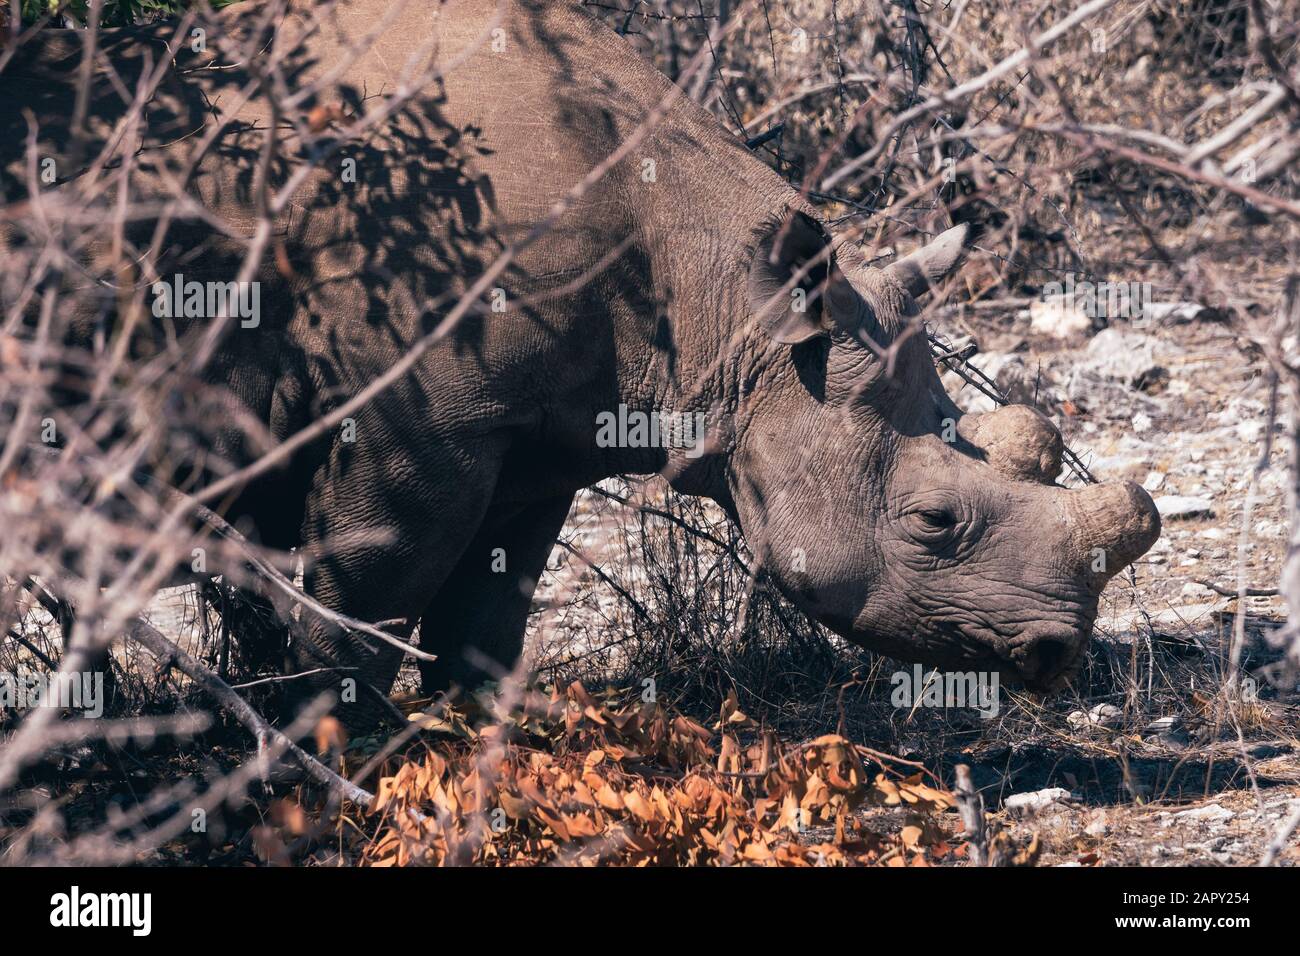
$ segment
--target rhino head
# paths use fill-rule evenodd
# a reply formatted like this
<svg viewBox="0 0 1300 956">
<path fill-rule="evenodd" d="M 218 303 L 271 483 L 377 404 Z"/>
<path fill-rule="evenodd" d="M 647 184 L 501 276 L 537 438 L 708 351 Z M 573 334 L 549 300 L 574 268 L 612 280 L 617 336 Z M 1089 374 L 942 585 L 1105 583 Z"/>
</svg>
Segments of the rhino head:
<svg viewBox="0 0 1300 956">
<path fill-rule="evenodd" d="M 1150 548 L 1160 531 L 1159 515 L 1146 491 L 1131 481 L 1067 489 L 1057 483 L 1064 441 L 1052 422 L 1029 406 L 1013 405 L 985 414 L 961 414 L 939 383 L 915 300 L 959 263 L 965 242 L 964 226 L 884 269 L 869 268 L 852 242 L 835 242 L 812 220 L 798 215 L 759 244 L 750 275 L 749 297 L 764 356 L 741 388 L 727 468 L 728 504 L 760 559 L 786 594 L 825 625 L 861 646 L 940 668 L 995 671 L 1041 692 L 1058 688 L 1081 664 L 1105 583 Z"/>
</svg>

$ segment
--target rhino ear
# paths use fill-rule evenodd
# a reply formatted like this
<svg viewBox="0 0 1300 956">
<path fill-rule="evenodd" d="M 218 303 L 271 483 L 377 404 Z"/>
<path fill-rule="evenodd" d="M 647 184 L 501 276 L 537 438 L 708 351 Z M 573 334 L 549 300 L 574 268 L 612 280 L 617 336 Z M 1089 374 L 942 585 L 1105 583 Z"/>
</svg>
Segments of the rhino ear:
<svg viewBox="0 0 1300 956">
<path fill-rule="evenodd" d="M 791 218 L 775 224 L 759 243 L 751 266 L 748 292 L 753 314 L 776 342 L 791 345 L 829 334 L 830 327 L 823 301 L 829 264 L 830 237 L 819 223 L 803 213 L 797 213 Z"/>
<path fill-rule="evenodd" d="M 942 234 L 932 242 L 887 267 L 885 271 L 898 281 L 914 297 L 921 295 L 941 280 L 953 270 L 965 254 L 968 229 L 967 224 L 960 224 Z"/>
</svg>

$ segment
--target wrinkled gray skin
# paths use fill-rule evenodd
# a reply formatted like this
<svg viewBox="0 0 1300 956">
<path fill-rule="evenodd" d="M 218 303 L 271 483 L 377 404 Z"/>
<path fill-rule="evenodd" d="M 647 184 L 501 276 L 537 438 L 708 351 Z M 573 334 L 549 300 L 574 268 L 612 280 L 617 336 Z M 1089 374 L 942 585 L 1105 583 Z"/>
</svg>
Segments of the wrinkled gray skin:
<svg viewBox="0 0 1300 956">
<path fill-rule="evenodd" d="M 1067 490 L 1051 483 L 1060 468 L 1060 436 L 1045 419 L 1024 407 L 963 419 L 940 387 L 922 335 L 907 331 L 917 297 L 958 263 L 961 229 L 885 271 L 867 270 L 852 242 L 834 243 L 799 196 L 701 109 L 684 100 L 502 279 L 508 311 L 471 316 L 405 379 L 356 416 L 356 442 L 323 441 L 244 493 L 228 513 L 251 517 L 263 542 L 316 555 L 306 585 L 324 604 L 400 632 L 422 621 L 422 646 L 440 658 L 423 669 L 427 690 L 480 679 L 482 656 L 509 667 L 518 655 L 532 591 L 576 491 L 609 475 L 666 470 L 678 490 L 715 499 L 733 516 L 786 595 L 855 643 L 929 665 L 997 669 L 1046 690 L 1067 677 L 1082 657 L 1104 582 L 1154 543 L 1160 522 L 1148 495 L 1131 483 Z M 463 1 L 446 5 L 414 3 L 340 82 L 338 98 L 350 112 L 363 95 L 394 88 L 400 66 L 436 30 L 441 61 L 457 65 L 365 146 L 343 152 L 357 161 L 357 183 L 341 183 L 337 161 L 314 174 L 280 224 L 295 279 L 264 269 L 261 327 L 231 330 L 207 376 L 230 389 L 267 429 L 263 442 L 285 438 L 386 369 L 447 310 L 420 315 L 420 305 L 464 286 L 629 134 L 673 87 L 610 31 L 568 3 Z M 8 172 L 20 170 L 21 106 L 36 109 L 47 150 L 67 148 L 63 119 L 72 112 L 50 78 L 79 60 L 79 46 L 53 39 L 29 46 L 10 68 L 17 94 L 2 106 Z M 596 446 L 596 415 L 624 404 L 638 411 L 704 412 L 713 436 L 708 454 Z M 208 70 L 220 57 L 179 50 L 176 63 L 189 72 L 160 96 L 146 141 L 163 145 L 204 123 L 202 92 L 220 108 L 247 77 L 243 69 Z M 192 181 L 195 195 L 235 223 L 251 223 L 250 185 L 261 133 L 232 130 Z M 301 667 L 350 666 L 382 692 L 390 688 L 399 658 L 315 621 L 293 642 Z M 181 231 L 167 268 L 199 280 L 233 278 L 239 248 L 198 224 Z M 389 0 L 355 0 L 310 45 L 291 86 L 340 60 L 334 37 L 360 38 L 389 9 Z M 103 44 L 128 78 L 165 31 L 105 36 Z M 141 153 L 140 189 L 186 156 L 186 141 Z M 232 429 L 213 451 L 246 462 L 260 445 Z M 111 86 L 98 84 L 91 111 L 109 122 L 122 111 Z M 387 545 L 320 548 L 378 528 L 393 532 Z M 265 119 L 266 101 L 256 98 L 238 112 L 249 123 Z M 356 724 L 375 713 L 366 696 L 343 716 Z M 808 310 L 792 309 L 794 284 L 810 292 Z M 507 573 L 492 572 L 495 548 L 505 549 Z M 491 49 L 492 26 L 505 30 L 505 50 Z M 870 344 L 895 349 L 891 371 Z M 247 11 L 228 11 L 233 30 Z"/>
</svg>

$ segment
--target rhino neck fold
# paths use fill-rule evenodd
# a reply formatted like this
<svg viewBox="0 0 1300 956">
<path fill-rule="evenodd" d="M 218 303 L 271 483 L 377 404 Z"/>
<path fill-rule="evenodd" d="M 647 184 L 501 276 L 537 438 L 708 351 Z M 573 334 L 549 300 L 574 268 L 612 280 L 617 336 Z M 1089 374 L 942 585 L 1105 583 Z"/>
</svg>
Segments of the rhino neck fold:
<svg viewBox="0 0 1300 956">
<path fill-rule="evenodd" d="M 747 381 L 750 388 L 763 377 L 757 370 L 782 354 L 753 323 L 746 281 L 758 239 L 799 197 L 777 180 L 768 196 L 752 190 L 740 197 L 710 196 L 708 183 L 691 184 L 692 207 L 701 213 L 691 227 L 671 236 L 654 238 L 656 214 L 669 212 L 645 207 L 635 228 L 649 234 L 646 260 L 654 264 L 644 278 L 642 301 L 653 303 L 654 318 L 646 318 L 647 309 L 613 317 L 616 360 L 616 396 L 601 419 L 608 428 L 598 439 L 606 474 L 664 474 L 679 492 L 712 498 L 729 508 L 726 466 L 734 444 L 737 418 Z M 618 444 L 610 441 L 617 429 Z"/>
</svg>

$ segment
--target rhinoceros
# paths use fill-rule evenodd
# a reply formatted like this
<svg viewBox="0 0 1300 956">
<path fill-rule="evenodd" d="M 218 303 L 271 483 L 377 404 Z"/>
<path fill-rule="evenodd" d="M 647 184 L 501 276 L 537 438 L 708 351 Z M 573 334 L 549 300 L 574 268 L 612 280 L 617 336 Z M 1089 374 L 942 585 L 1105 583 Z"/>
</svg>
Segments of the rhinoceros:
<svg viewBox="0 0 1300 956">
<path fill-rule="evenodd" d="M 177 181 L 236 233 L 254 233 L 264 130 L 278 121 L 282 143 L 266 170 L 277 187 L 302 167 L 304 117 L 355 117 L 407 80 L 411 57 L 435 60 L 443 71 L 362 142 L 346 144 L 308 174 L 274 225 L 274 249 L 259 272 L 259 315 L 226 333 L 202 374 L 238 400 L 230 419 L 260 422 L 266 443 L 282 442 L 371 383 L 428 334 L 509 244 L 528 234 L 564 196 L 578 196 L 550 230 L 522 248 L 486 296 L 398 381 L 283 466 L 249 481 L 225 507 L 268 545 L 313 554 L 304 587 L 327 607 L 407 635 L 420 622 L 425 689 L 475 682 L 490 663 L 515 664 L 534 588 L 577 491 L 614 475 L 666 473 L 676 491 L 715 500 L 736 523 L 780 590 L 810 615 L 855 644 L 926 665 L 994 670 L 1046 691 L 1067 680 L 1084 655 L 1104 584 L 1153 545 L 1161 523 L 1150 497 L 1133 482 L 1061 487 L 1062 436 L 1046 417 L 1023 405 L 963 416 L 939 383 L 915 302 L 959 265 L 966 239 L 960 226 L 884 268 L 869 267 L 853 238 L 831 233 L 807 200 L 597 19 L 573 3 L 538 0 L 454 0 L 438 3 L 343 0 L 314 31 L 293 11 L 277 27 L 287 91 L 324 79 L 286 118 L 260 90 L 241 96 L 251 64 L 223 59 L 221 36 L 261 29 L 258 3 L 225 10 L 204 50 L 166 26 L 102 31 L 98 45 L 119 76 L 91 71 L 90 139 L 103 143 L 145 68 L 171 55 L 175 66 L 148 109 L 131 188 L 142 203 Z M 10 205 L 25 198 L 27 109 L 38 119 L 37 152 L 65 164 L 56 190 L 76 186 L 73 84 L 83 45 L 75 31 L 46 31 L 22 45 L 6 68 L 1 116 Z M 387 693 L 401 654 L 327 621 L 309 617 L 292 643 L 301 668 L 338 670 L 311 679 L 335 689 L 346 672 Z M 201 216 L 174 222 L 150 284 L 226 282 L 235 277 L 245 246 Z M 249 462 L 263 446 L 232 423 L 212 450 L 236 464 Z M 216 114 L 234 118 L 194 170 L 183 165 Z M 178 341 L 202 339 L 209 321 L 163 306 Z M 5 231 L 9 246 L 41 241 L 16 218 Z M 146 246 L 154 221 L 128 222 L 125 238 Z M 622 147 L 623 154 L 579 193 L 572 189 Z M 373 718 L 364 694 L 345 718 Z M 120 294 L 101 304 L 100 328 Z M 362 56 L 347 51 L 374 31 Z"/>
</svg>

